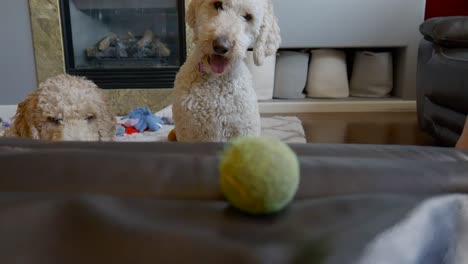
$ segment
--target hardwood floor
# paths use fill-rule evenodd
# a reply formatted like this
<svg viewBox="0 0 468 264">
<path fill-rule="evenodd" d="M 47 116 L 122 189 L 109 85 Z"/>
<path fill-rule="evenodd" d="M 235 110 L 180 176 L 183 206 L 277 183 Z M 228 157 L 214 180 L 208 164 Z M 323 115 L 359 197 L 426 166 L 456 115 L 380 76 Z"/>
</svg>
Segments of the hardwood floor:
<svg viewBox="0 0 468 264">
<path fill-rule="evenodd" d="M 420 130 L 418 126 L 416 113 L 413 112 L 409 113 L 324 113 L 302 114 L 289 114 L 292 116 L 297 116 L 302 120 L 308 143 L 315 143 L 376 144 L 416 145 L 425 146 L 429 146 L 433 144 L 431 137 Z"/>
</svg>

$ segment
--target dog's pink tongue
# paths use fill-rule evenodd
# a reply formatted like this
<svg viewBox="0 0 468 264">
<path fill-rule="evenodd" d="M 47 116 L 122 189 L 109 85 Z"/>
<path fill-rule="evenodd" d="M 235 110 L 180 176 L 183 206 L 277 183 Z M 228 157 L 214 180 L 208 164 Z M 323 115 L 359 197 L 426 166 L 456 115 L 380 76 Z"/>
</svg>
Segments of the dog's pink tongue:
<svg viewBox="0 0 468 264">
<path fill-rule="evenodd" d="M 226 69 L 228 64 L 228 60 L 224 57 L 219 55 L 212 55 L 210 59 L 210 64 L 212 71 L 218 74 L 222 74 L 225 70 Z"/>
</svg>

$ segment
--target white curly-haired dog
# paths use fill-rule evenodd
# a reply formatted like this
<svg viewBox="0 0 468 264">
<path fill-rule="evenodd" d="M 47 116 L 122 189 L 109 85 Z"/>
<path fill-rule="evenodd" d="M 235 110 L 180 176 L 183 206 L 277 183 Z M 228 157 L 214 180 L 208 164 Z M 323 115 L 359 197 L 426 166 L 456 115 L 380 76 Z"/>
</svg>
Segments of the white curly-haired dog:
<svg viewBox="0 0 468 264">
<path fill-rule="evenodd" d="M 249 47 L 253 47 L 254 58 L 256 65 L 261 65 L 266 56 L 275 56 L 281 40 L 277 20 L 274 14 L 271 0 L 225 0 L 221 1 L 207 0 L 192 0 L 187 13 L 187 23 L 193 30 L 194 34 L 193 39 L 194 47 L 192 52 L 178 74 L 175 83 L 175 89 L 173 105 L 173 113 L 177 141 L 190 142 L 223 142 L 239 136 L 260 135 L 260 118 L 257 100 L 252 81 L 252 77 L 244 61 Z"/>
<path fill-rule="evenodd" d="M 12 136 L 46 140 L 61 141 L 108 141 L 113 140 L 116 127 L 115 117 L 111 112 L 109 105 L 104 95 L 94 83 L 81 77 L 77 77 L 69 75 L 63 74 L 48 79 L 39 85 L 38 89 L 28 96 L 24 101 L 19 104 L 13 123 L 10 129 L 6 132 L 6 136 Z"/>
</svg>

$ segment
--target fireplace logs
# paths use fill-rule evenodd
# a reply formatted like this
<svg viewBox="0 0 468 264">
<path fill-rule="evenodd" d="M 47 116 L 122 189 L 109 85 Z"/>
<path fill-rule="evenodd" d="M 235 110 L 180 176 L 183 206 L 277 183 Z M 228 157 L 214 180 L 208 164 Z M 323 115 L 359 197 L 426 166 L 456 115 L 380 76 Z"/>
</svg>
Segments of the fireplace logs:
<svg viewBox="0 0 468 264">
<path fill-rule="evenodd" d="M 115 45 L 115 43 L 118 38 L 118 36 L 117 35 L 113 33 L 109 33 L 105 38 L 98 43 L 98 47 L 99 51 L 103 51 L 107 49 L 113 44 Z"/>
<path fill-rule="evenodd" d="M 137 48 L 142 49 L 150 45 L 154 38 L 154 33 L 150 30 L 146 30 L 142 38 L 137 42 Z"/>
<path fill-rule="evenodd" d="M 90 59 L 115 59 L 130 58 L 134 59 L 151 58 L 166 58 L 171 55 L 171 51 L 150 29 L 144 32 L 143 36 L 135 36 L 130 32 L 123 36 L 119 36 L 113 32 L 109 33 L 93 47 L 87 48 L 85 52 L 87 57 Z"/>
</svg>

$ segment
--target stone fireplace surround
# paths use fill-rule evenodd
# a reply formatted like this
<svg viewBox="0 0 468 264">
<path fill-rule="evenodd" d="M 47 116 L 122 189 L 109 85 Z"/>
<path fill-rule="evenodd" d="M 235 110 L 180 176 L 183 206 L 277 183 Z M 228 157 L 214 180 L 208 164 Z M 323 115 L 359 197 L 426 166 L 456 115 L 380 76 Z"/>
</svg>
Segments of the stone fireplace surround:
<svg viewBox="0 0 468 264">
<path fill-rule="evenodd" d="M 50 77 L 58 74 L 65 73 L 65 65 L 59 0 L 29 0 L 34 47 L 34 51 L 36 59 L 36 69 L 38 82 L 41 82 Z M 144 106 L 148 105 L 154 111 L 161 109 L 170 104 L 172 100 L 172 89 L 115 89 L 103 91 L 110 97 L 113 110 L 117 115 L 126 115 L 129 111 L 138 106 Z M 190 37 L 191 33 L 187 30 L 187 49 L 191 48 L 189 45 L 191 42 Z M 187 5 L 189 0 L 185 0 Z"/>
<path fill-rule="evenodd" d="M 347 1 L 337 0 L 293 0 L 289 1 L 273 0 L 282 31 L 283 43 L 281 48 L 286 49 L 319 48 L 392 48 L 396 56 L 395 63 L 396 77 L 395 98 L 387 100 L 314 100 L 290 102 L 280 101 L 261 103 L 260 108 L 262 112 L 278 113 L 283 112 L 400 112 L 415 111 L 416 61 L 419 42 L 421 37 L 418 31 L 419 24 L 424 22 L 425 0 L 351 0 Z M 47 78 L 65 72 L 64 54 L 59 5 L 59 0 L 29 0 L 36 64 L 37 78 L 40 83 Z M 109 95 L 115 113 L 120 115 L 127 114 L 133 107 L 148 105 L 154 112 L 168 105 L 172 102 L 172 89 L 117 89 L 104 91 Z M 187 26 L 186 31 L 187 51 L 191 49 L 191 31 Z M 185 0 L 187 7 L 190 0 Z"/>
</svg>

